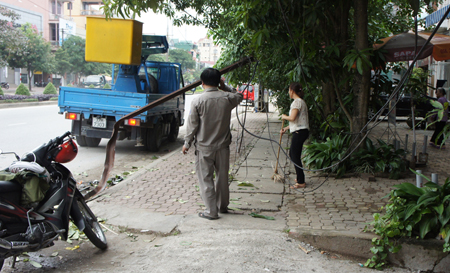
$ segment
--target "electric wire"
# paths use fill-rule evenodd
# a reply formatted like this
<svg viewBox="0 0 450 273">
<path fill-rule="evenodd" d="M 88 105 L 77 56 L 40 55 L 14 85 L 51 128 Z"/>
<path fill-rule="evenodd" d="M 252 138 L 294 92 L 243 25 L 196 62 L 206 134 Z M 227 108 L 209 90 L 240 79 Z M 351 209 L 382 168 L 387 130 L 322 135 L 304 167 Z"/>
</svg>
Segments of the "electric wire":
<svg viewBox="0 0 450 273">
<path fill-rule="evenodd" d="M 292 163 L 299 168 L 305 171 L 314 171 L 312 172 L 322 171 L 333 168 L 341 163 L 347 159 L 361 144 L 365 139 L 370 131 L 378 125 L 382 121 L 387 117 L 380 121 L 378 117 L 386 108 L 388 104 L 399 92 L 402 89 L 403 85 L 409 77 L 411 70 L 415 63 L 427 44 L 431 41 L 431 37 L 432 38 L 450 10 L 450 6 L 446 13 L 442 18 L 435 29 L 414 59 L 408 70 L 402 78 L 400 82 L 389 97 L 387 101 L 383 106 L 366 124 L 359 133 L 350 133 L 356 135 L 361 135 L 365 130 L 365 134 L 354 148 L 343 158 L 336 163 L 329 166 L 325 168 L 315 169 L 309 169 L 301 167 L 297 165 L 291 160 Z M 280 1 L 278 0 L 278 4 L 282 15 L 290 36 L 292 43 L 293 43 L 299 65 L 302 66 L 297 49 L 292 37 L 293 37 L 283 11 Z M 277 143 L 279 143 L 270 138 L 265 138 L 251 133 L 244 127 L 245 123 L 246 115 L 244 115 L 244 122 L 243 124 L 239 118 L 239 116 L 237 113 L 237 118 L 240 125 L 243 131 L 245 131 L 252 136 L 261 139 Z M 374 126 L 366 130 L 369 124 L 374 118 L 378 119 Z M 199 20 L 188 13 L 184 12 L 194 19 L 204 25 L 204 23 Z M 316 188 L 316 189 L 323 185 L 329 177 Z M 355 137 L 350 146 L 351 148 L 355 142 L 356 138 Z M 228 39 L 224 37 L 215 31 L 211 30 L 220 36 L 228 40 Z M 286 157 L 290 159 L 286 152 L 282 149 Z M 306 80 L 303 70 L 302 71 L 302 77 Z M 394 108 L 392 107 L 388 113 L 390 113 Z M 313 100 L 316 105 L 317 107 L 317 103 Z M 397 101 L 395 104 L 399 103 Z"/>
<path fill-rule="evenodd" d="M 428 43 L 429 43 L 439 27 L 442 23 L 446 16 L 450 11 L 450 6 L 446 13 L 443 17 L 426 42 L 422 47 L 419 52 L 415 57 L 404 76 L 402 78 L 398 86 L 394 90 L 394 91 L 389 98 L 388 102 L 397 94 L 403 85 L 409 77 L 411 71 L 414 65 L 418 58 L 425 48 Z M 324 168 L 318 169 L 309 169 L 301 167 L 297 165 L 293 162 L 295 166 L 303 170 L 316 172 L 317 171 L 323 171 L 334 167 L 338 165 L 348 158 L 362 143 L 365 139 L 370 131 L 371 130 L 366 130 L 369 124 L 376 115 L 370 120 L 370 121 L 366 123 L 358 134 L 361 135 L 365 131 L 365 135 L 361 139 L 356 146 L 354 145 L 357 139 L 355 137 L 349 146 L 350 147 L 354 146 L 354 147 L 347 155 L 336 163 L 330 166 Z M 280 0 L 277 0 L 287 29 L 294 47 L 299 65 L 302 66 L 296 46 L 294 40 L 293 42 L 293 37 L 281 6 Z M 387 104 L 387 103 L 378 111 L 379 113 L 383 111 Z M 304 80 L 306 80 L 304 73 L 302 73 Z M 382 121 L 378 121 L 377 125 Z M 375 128 L 374 125 L 371 129 Z M 392 108 L 389 112 L 393 110 Z M 287 156 L 285 152 L 283 152 Z"/>
</svg>

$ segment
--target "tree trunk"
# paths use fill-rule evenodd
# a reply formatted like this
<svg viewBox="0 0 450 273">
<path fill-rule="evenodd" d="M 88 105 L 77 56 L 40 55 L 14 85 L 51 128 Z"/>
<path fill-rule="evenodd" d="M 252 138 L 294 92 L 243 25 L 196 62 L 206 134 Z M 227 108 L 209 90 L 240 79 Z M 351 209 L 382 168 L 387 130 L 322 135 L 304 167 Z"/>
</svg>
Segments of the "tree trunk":
<svg viewBox="0 0 450 273">
<path fill-rule="evenodd" d="M 336 111 L 336 104 L 335 106 L 336 100 L 336 94 L 334 90 L 334 87 L 333 82 L 322 83 L 322 90 L 323 106 L 324 116 L 326 117 Z"/>
<path fill-rule="evenodd" d="M 354 96 L 354 106 L 352 118 L 353 126 L 352 133 L 359 133 L 367 122 L 367 118 L 370 84 L 370 68 L 366 67 L 365 66 L 362 74 L 356 72 L 353 88 Z M 355 45 L 357 50 L 360 51 L 369 48 L 368 37 L 368 0 L 354 0 L 355 16 Z M 359 139 L 363 135 L 357 135 Z"/>
<path fill-rule="evenodd" d="M 27 67 L 27 71 L 28 69 L 27 73 L 28 79 L 29 91 L 32 91 L 32 78 L 34 74 L 32 71 L 33 70 L 29 67 Z"/>
</svg>

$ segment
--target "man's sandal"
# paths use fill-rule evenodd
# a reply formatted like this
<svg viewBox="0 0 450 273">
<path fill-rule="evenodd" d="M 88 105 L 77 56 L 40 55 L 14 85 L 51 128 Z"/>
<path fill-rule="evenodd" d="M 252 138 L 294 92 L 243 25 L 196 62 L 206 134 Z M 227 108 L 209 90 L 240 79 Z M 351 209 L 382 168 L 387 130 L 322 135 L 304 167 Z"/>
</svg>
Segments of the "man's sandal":
<svg viewBox="0 0 450 273">
<path fill-rule="evenodd" d="M 306 187 L 306 183 L 301 184 L 297 183 L 289 187 L 292 189 L 306 188 L 304 187 Z"/>
<path fill-rule="evenodd" d="M 215 220 L 219 218 L 217 216 L 216 218 L 209 216 L 205 215 L 203 212 L 199 212 L 201 213 L 198 213 L 198 216 L 202 218 L 204 218 L 210 220 Z"/>
</svg>

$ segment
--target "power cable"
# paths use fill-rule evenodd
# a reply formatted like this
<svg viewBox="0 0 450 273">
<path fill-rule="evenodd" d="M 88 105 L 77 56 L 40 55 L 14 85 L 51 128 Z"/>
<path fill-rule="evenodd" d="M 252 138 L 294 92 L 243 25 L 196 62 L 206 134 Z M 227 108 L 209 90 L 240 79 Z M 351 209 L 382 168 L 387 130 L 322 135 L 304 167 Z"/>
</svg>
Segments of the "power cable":
<svg viewBox="0 0 450 273">
<path fill-rule="evenodd" d="M 382 113 L 390 100 L 397 94 L 403 85 L 409 77 L 411 71 L 415 63 L 425 48 L 428 43 L 429 43 L 439 27 L 445 19 L 447 15 L 450 11 L 450 6 L 449 8 L 436 27 L 433 32 L 428 39 L 419 52 L 415 57 L 404 76 L 402 78 L 398 86 L 394 90 L 394 91 L 389 98 L 387 102 L 378 112 L 375 116 L 370 119 L 357 135 L 362 135 L 364 131 L 366 131 L 364 137 L 362 137 L 358 144 L 343 158 L 336 163 L 328 167 L 320 169 L 312 170 L 308 170 L 297 165 L 293 162 L 295 165 L 303 170 L 312 171 L 322 171 L 336 166 L 345 160 L 360 146 L 362 142 L 367 136 L 370 130 L 366 130 L 369 124 L 372 120 L 378 113 Z M 291 32 L 285 16 L 281 6 L 280 0 L 277 0 L 287 29 L 294 47 L 299 65 L 302 66 L 296 46 L 295 41 L 293 41 L 293 36 Z M 352 147 L 355 143 L 358 138 L 354 138 L 354 139 L 348 147 Z M 304 73 L 301 74 L 306 82 L 306 78 Z M 377 126 L 373 126 L 371 129 L 375 128 Z M 377 125 L 382 121 L 378 121 Z M 392 107 L 389 112 L 393 110 Z M 303 72 L 303 68 L 301 71 Z"/>
<path fill-rule="evenodd" d="M 297 165 L 293 162 L 295 166 L 303 170 L 308 171 L 323 171 L 334 167 L 338 165 L 347 159 L 361 144 L 365 139 L 370 131 L 378 125 L 382 121 L 378 121 L 378 123 L 369 130 L 366 129 L 371 121 L 376 117 L 382 113 L 387 106 L 388 102 L 396 95 L 398 94 L 409 75 L 415 63 L 427 44 L 429 43 L 436 32 L 438 28 L 446 17 L 450 10 L 450 7 L 442 18 L 435 29 L 414 59 L 411 65 L 397 87 L 396 87 L 386 103 L 366 124 L 359 133 L 351 133 L 357 135 L 361 135 L 365 130 L 365 135 L 361 139 L 357 145 L 343 158 L 336 163 L 329 166 L 325 168 L 317 169 L 309 169 L 301 167 Z M 239 118 L 239 115 L 237 115 L 238 122 L 246 132 L 252 136 L 257 138 L 275 142 L 279 145 L 278 143 L 270 138 L 269 139 L 259 136 L 254 135 L 245 128 L 245 124 L 243 124 Z M 286 20 L 280 1 L 278 0 L 279 7 L 292 41 L 292 38 L 292 34 Z M 291 42 L 293 43 L 299 65 L 302 66 L 296 46 L 294 41 Z M 199 22 L 204 25 L 203 23 L 196 18 L 186 12 L 190 16 Z M 355 142 L 357 138 L 354 138 L 350 146 L 351 148 Z M 313 190 L 318 188 L 325 183 L 328 177 L 323 183 Z M 283 152 L 288 159 L 289 157 L 283 149 Z M 303 72 L 302 75 L 306 80 L 306 78 Z M 221 35 L 216 32 L 219 36 L 223 36 L 222 35 Z M 392 107 L 389 112 L 393 110 Z M 317 107 L 317 103 L 314 101 L 316 104 Z M 243 117 L 246 118 L 246 115 Z"/>
</svg>

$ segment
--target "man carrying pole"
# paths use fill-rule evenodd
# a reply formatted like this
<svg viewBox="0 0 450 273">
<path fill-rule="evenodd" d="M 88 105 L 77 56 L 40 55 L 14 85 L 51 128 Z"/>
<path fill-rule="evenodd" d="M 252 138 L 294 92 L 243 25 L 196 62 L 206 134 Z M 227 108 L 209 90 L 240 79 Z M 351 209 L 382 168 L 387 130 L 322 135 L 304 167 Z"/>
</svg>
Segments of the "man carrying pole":
<svg viewBox="0 0 450 273">
<path fill-rule="evenodd" d="M 231 112 L 243 99 L 243 95 L 235 90 L 225 85 L 218 69 L 208 68 L 202 72 L 201 77 L 202 85 L 204 89 L 204 93 L 192 101 L 191 109 L 188 118 L 185 138 L 185 143 L 182 149 L 183 154 L 187 153 L 193 143 L 195 147 L 195 155 L 196 171 L 199 181 L 201 195 L 206 207 L 205 211 L 198 213 L 199 217 L 211 220 L 219 219 L 218 213 L 228 213 L 229 191 L 228 178 L 231 136 L 230 126 Z"/>
</svg>

